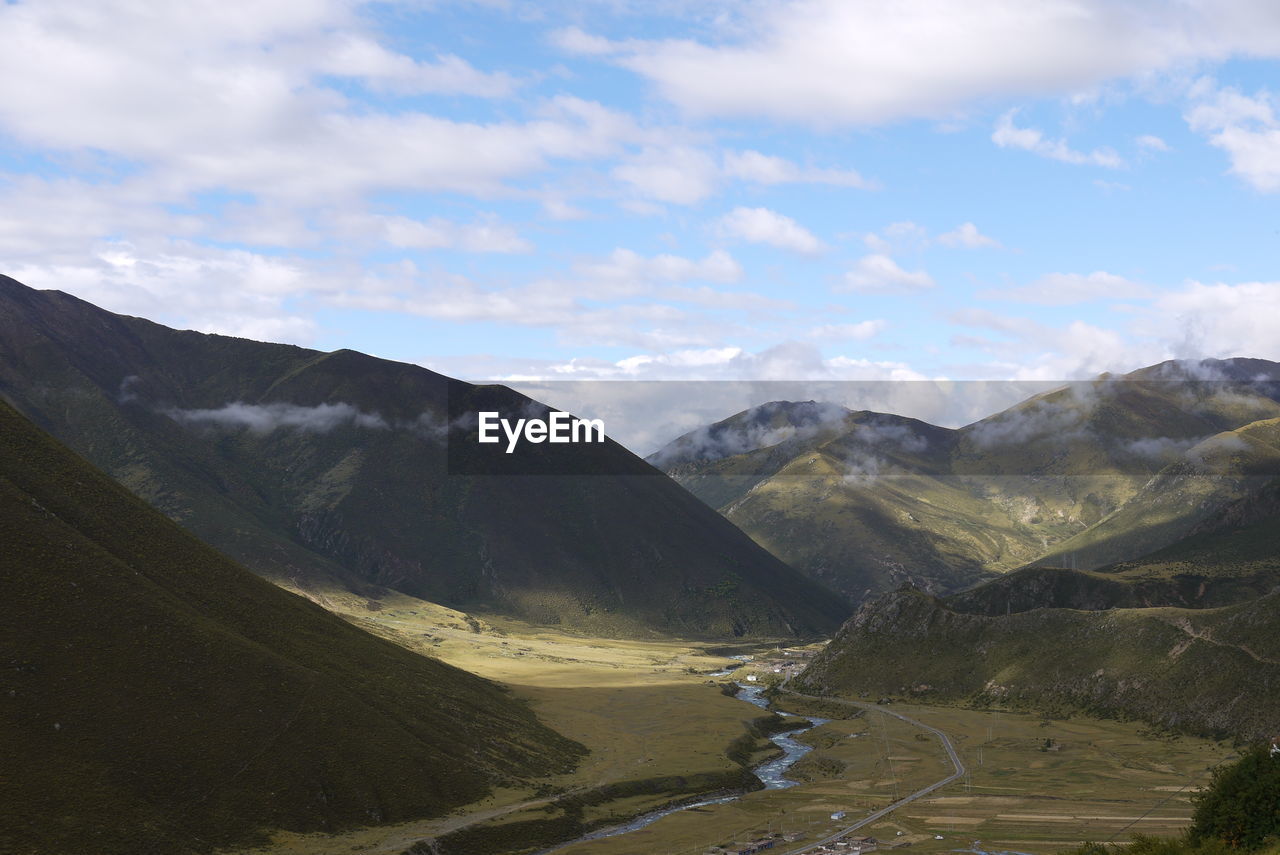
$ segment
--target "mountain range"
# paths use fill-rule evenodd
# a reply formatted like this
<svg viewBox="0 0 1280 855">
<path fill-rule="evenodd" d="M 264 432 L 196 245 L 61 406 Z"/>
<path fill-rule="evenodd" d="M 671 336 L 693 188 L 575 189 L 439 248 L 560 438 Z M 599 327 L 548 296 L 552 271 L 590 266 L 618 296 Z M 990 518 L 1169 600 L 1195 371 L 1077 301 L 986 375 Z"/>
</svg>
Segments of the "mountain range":
<svg viewBox="0 0 1280 855">
<path fill-rule="evenodd" d="M 686 434 L 648 458 L 780 558 L 858 602 L 906 584 L 937 595 L 953 593 L 1028 565 L 1097 569 L 1141 558 L 1209 525 L 1235 503 L 1247 502 L 1280 473 L 1280 365 L 1262 360 L 1236 359 L 1164 363 L 1127 374 L 1068 384 L 957 430 L 902 417 L 813 402 L 773 402 Z"/>
</svg>

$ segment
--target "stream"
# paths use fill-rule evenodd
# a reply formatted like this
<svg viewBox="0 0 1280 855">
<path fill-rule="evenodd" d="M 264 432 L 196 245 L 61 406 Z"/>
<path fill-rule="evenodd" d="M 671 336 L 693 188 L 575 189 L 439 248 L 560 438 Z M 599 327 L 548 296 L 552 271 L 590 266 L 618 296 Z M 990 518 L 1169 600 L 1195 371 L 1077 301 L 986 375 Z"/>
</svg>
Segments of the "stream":
<svg viewBox="0 0 1280 855">
<path fill-rule="evenodd" d="M 811 723 L 807 726 L 774 735 L 769 739 L 784 752 L 782 756 L 765 762 L 752 770 L 766 790 L 790 788 L 801 783 L 785 777 L 785 773 L 813 748 L 798 741 L 795 736 L 829 721 L 824 718 L 805 716 Z M 539 851 L 534 855 L 546 855 L 582 842 L 622 835 L 645 827 L 668 815 L 704 806 L 728 803 L 742 798 L 745 793 L 707 798 L 665 808 L 644 814 L 623 824 L 597 830 L 581 837 Z M 763 687 L 739 684 L 738 699 L 766 710 L 769 702 L 762 697 Z M 791 714 L 779 711 L 782 716 Z"/>
</svg>

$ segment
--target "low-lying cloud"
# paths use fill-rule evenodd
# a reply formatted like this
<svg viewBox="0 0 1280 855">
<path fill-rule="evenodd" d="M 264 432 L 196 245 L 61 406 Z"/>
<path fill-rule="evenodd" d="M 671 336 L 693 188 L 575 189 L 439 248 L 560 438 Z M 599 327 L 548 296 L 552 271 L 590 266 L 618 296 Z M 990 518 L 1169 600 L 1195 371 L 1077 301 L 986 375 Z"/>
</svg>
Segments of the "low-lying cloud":
<svg viewBox="0 0 1280 855">
<path fill-rule="evenodd" d="M 172 408 L 163 411 L 165 415 L 185 424 L 206 425 L 231 428 L 243 428 L 253 433 L 264 434 L 284 428 L 306 432 L 327 433 L 337 428 L 351 426 L 360 428 L 386 430 L 391 426 L 380 414 L 364 412 L 347 403 L 327 404 L 304 406 L 287 403 L 252 404 L 236 401 L 214 409 L 184 409 Z"/>
</svg>

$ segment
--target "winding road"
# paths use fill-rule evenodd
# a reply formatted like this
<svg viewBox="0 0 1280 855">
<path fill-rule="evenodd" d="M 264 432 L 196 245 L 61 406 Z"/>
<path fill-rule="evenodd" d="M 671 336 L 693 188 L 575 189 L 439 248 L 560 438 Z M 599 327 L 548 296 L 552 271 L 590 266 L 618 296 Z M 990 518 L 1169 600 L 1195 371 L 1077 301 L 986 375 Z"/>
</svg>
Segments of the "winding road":
<svg viewBox="0 0 1280 855">
<path fill-rule="evenodd" d="M 938 729 L 879 705 L 789 692 L 799 697 L 838 703 L 888 715 L 936 735 L 939 739 L 954 769 L 951 775 L 908 795 L 820 840 L 809 843 L 800 848 L 790 850 L 782 855 L 800 855 L 837 840 L 884 817 L 897 809 L 928 795 L 964 776 L 967 770 L 947 734 Z"/>
</svg>

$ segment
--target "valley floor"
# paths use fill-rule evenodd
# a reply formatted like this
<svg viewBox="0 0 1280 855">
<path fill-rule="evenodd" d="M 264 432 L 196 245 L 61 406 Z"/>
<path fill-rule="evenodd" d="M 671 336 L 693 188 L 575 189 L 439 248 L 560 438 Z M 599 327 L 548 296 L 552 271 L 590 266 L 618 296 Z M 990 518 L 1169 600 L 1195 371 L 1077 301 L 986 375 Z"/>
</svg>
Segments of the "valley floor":
<svg viewBox="0 0 1280 855">
<path fill-rule="evenodd" d="M 510 686 L 549 725 L 593 751 L 578 770 L 535 789 L 502 791 L 449 817 L 334 835 L 277 834 L 271 845 L 235 855 L 335 855 L 355 852 L 398 855 L 415 843 L 465 826 L 500 825 L 547 817 L 547 803 L 557 795 L 636 779 L 732 771 L 725 750 L 759 711 L 722 694 L 707 675 L 729 661 L 702 644 L 664 640 L 626 641 L 585 638 L 495 618 L 481 619 L 405 597 L 370 612 L 356 603 L 338 605 L 358 624 L 401 643 Z M 968 769 L 967 776 L 859 831 L 895 847 L 909 842 L 915 852 L 989 851 L 1050 852 L 1088 840 L 1126 839 L 1129 833 L 1174 834 L 1190 821 L 1190 794 L 1208 779 L 1208 770 L 1232 755 L 1229 744 L 1149 733 L 1140 724 L 894 703 L 890 708 L 948 733 Z M 854 709 L 800 737 L 816 748 L 791 771 L 802 786 L 752 793 L 736 801 L 680 812 L 626 835 L 583 842 L 557 850 L 557 855 L 701 855 L 709 846 L 747 840 L 774 832 L 801 833 L 804 838 L 770 852 L 794 852 L 910 792 L 950 775 L 952 769 L 936 737 L 873 707 L 861 716 Z M 587 820 L 623 819 L 669 802 L 670 793 L 630 797 L 587 809 Z M 737 674 L 757 673 L 764 680 L 788 664 L 765 648 Z M 840 708 L 783 696 L 783 710 L 837 717 Z"/>
</svg>

